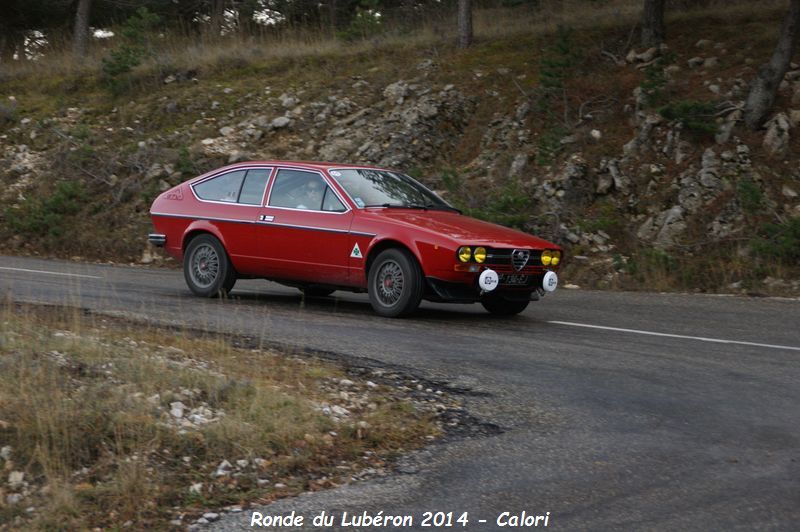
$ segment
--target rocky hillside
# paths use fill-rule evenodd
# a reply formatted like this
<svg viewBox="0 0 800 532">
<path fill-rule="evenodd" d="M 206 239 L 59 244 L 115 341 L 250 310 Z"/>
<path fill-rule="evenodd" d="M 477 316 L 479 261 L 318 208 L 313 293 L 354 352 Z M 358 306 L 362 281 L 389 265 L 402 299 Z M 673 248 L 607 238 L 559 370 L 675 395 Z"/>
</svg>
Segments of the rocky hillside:
<svg viewBox="0 0 800 532">
<path fill-rule="evenodd" d="M 439 42 L 387 46 L 258 59 L 250 55 L 219 62 L 176 66 L 158 61 L 134 71 L 124 91 L 110 90 L 98 72 L 90 69 L 64 75 L 6 73 L 0 80 L 0 180 L 0 244 L 2 251 L 130 262 L 163 261 L 146 247 L 149 202 L 161 191 L 189 177 L 228 162 L 275 158 L 371 163 L 395 167 L 418 177 L 470 214 L 539 233 L 568 247 L 567 283 L 594 287 L 800 293 L 800 140 L 800 66 L 794 63 L 781 88 L 774 115 L 763 132 L 750 132 L 739 122 L 748 84 L 774 47 L 782 10 L 746 7 L 684 12 L 672 18 L 667 46 L 651 50 L 631 49 L 631 22 L 484 39 L 464 53 Z"/>
</svg>

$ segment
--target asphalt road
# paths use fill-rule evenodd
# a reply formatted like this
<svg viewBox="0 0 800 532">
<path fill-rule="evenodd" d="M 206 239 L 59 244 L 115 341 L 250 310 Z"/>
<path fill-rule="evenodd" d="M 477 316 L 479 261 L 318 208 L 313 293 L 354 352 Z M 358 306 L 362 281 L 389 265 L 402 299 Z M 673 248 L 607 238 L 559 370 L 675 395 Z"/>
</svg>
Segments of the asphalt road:
<svg viewBox="0 0 800 532">
<path fill-rule="evenodd" d="M 337 525 L 342 512 L 412 515 L 417 528 L 424 511 L 469 512 L 468 530 L 494 530 L 500 513 L 550 514 L 547 528 L 584 529 L 798 530 L 800 516 L 800 300 L 559 290 L 514 319 L 491 319 L 479 305 L 453 306 L 425 303 L 414 319 L 390 320 L 374 317 L 365 296 L 337 292 L 334 297 L 303 302 L 297 291 L 262 281 L 238 282 L 230 301 L 204 300 L 191 296 L 178 271 L 93 265 L 0 256 L 0 290 L 19 301 L 67 304 L 174 324 L 249 335 L 269 343 L 322 350 L 402 367 L 416 375 L 480 393 L 465 396 L 471 412 L 504 428 L 500 435 L 456 440 L 433 446 L 404 460 L 403 473 L 280 502 L 259 510 L 264 514 L 286 514 L 293 510 L 309 519 L 323 510 L 337 514 Z M 223 530 L 250 529 L 250 512 L 228 514 L 211 526 Z"/>
</svg>

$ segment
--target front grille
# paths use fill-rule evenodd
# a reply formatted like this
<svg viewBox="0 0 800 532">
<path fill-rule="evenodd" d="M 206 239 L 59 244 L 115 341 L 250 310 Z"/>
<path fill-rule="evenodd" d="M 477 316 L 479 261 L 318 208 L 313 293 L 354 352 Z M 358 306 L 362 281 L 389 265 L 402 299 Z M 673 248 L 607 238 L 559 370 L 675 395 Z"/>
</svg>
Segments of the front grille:
<svg viewBox="0 0 800 532">
<path fill-rule="evenodd" d="M 528 263 L 530 256 L 530 250 L 522 250 L 516 249 L 512 251 L 511 259 L 514 269 L 518 271 L 522 270 Z"/>
<path fill-rule="evenodd" d="M 541 250 L 529 250 L 506 248 L 491 248 L 487 250 L 487 258 L 484 264 L 498 266 L 500 267 L 505 266 L 510 270 L 519 271 L 533 267 L 541 267 Z M 527 253 L 527 258 L 521 257 L 514 257 L 514 251 Z"/>
</svg>

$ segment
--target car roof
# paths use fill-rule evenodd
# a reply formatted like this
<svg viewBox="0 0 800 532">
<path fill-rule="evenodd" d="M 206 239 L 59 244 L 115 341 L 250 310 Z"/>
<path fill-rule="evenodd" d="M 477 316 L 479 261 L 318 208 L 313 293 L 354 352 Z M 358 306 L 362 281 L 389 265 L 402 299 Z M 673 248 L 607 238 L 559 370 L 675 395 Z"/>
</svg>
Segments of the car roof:
<svg viewBox="0 0 800 532">
<path fill-rule="evenodd" d="M 301 167 L 318 170 L 325 170 L 333 168 L 373 169 L 389 170 L 391 169 L 373 165 L 364 165 L 329 162 L 301 161 L 282 160 L 256 160 L 252 161 L 246 161 L 233 164 L 214 170 L 215 173 L 220 170 L 225 170 L 256 165 L 275 166 L 288 166 Z"/>
</svg>

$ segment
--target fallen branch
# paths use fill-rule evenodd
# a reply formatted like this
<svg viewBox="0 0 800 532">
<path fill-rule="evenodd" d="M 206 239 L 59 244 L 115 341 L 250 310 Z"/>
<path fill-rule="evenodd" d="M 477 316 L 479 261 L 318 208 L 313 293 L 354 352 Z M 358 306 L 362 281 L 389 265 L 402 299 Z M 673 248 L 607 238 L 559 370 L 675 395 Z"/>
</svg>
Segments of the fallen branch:
<svg viewBox="0 0 800 532">
<path fill-rule="evenodd" d="M 601 55 L 609 59 L 616 65 L 621 67 L 627 65 L 627 62 L 620 58 L 614 54 L 607 50 L 602 50 Z"/>
</svg>

